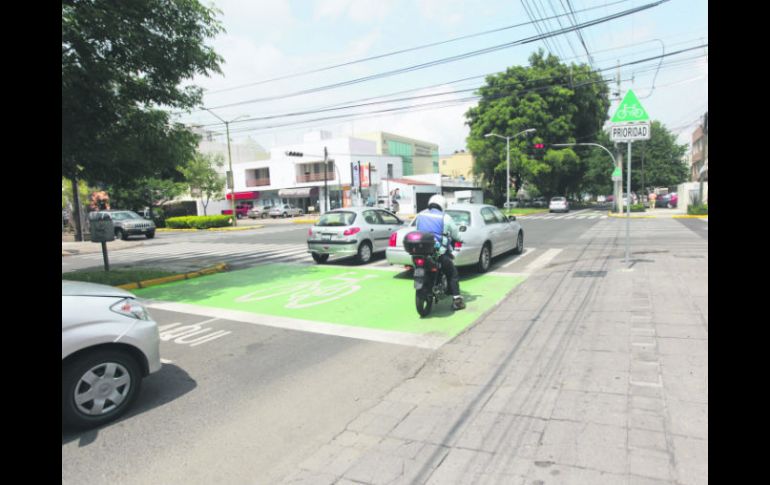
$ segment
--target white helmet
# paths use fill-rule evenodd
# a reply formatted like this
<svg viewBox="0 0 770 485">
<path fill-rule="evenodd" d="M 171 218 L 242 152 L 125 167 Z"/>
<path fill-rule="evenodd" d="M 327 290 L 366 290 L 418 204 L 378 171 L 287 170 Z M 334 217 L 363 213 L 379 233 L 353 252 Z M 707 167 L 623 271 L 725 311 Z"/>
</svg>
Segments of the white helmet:
<svg viewBox="0 0 770 485">
<path fill-rule="evenodd" d="M 429 207 L 433 204 L 437 205 L 439 206 L 441 211 L 445 211 L 446 207 L 446 201 L 445 197 L 439 194 L 435 194 L 429 199 L 428 206 Z"/>
</svg>

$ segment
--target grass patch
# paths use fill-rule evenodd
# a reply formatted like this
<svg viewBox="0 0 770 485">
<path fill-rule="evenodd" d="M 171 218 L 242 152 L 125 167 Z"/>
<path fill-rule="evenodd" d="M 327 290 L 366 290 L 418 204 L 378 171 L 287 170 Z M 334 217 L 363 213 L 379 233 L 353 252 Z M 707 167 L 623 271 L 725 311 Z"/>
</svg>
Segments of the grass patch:
<svg viewBox="0 0 770 485">
<path fill-rule="evenodd" d="M 151 269 L 122 269 L 106 271 L 102 269 L 98 270 L 91 269 L 89 270 L 80 270 L 61 274 L 63 279 L 102 284 L 111 286 L 115 286 L 152 279 L 176 275 L 180 273 Z"/>
<path fill-rule="evenodd" d="M 512 208 L 510 209 L 506 209 L 504 212 L 505 215 L 515 215 L 513 216 L 527 215 L 539 213 L 545 213 L 549 211 L 547 208 Z"/>
</svg>

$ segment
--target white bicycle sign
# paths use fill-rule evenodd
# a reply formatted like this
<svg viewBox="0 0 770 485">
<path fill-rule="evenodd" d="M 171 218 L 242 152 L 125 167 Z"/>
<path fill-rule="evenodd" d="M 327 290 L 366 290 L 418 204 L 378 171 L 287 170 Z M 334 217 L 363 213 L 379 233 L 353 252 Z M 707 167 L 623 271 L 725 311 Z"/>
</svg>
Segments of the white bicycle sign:
<svg viewBox="0 0 770 485">
<path fill-rule="evenodd" d="M 284 307 L 288 309 L 300 309 L 327 303 L 347 296 L 361 289 L 359 283 L 365 280 L 378 277 L 374 275 L 367 275 L 356 278 L 347 275 L 355 275 L 355 272 L 348 272 L 325 279 L 309 282 L 287 283 L 258 290 L 248 293 L 235 299 L 239 303 L 260 301 L 275 298 L 288 296 L 288 302 Z"/>
<path fill-rule="evenodd" d="M 628 118 L 636 119 L 641 117 L 645 114 L 644 110 L 640 106 L 633 104 L 626 104 L 620 109 L 616 113 L 616 119 L 622 120 Z"/>
</svg>

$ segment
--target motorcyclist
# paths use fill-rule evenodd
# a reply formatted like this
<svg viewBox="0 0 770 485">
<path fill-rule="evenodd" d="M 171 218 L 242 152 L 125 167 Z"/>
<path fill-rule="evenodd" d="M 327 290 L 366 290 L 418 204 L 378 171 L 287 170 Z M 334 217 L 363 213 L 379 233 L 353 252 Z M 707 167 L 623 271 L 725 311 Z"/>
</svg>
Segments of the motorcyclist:
<svg viewBox="0 0 770 485">
<path fill-rule="evenodd" d="M 466 307 L 460 293 L 459 284 L 459 276 L 453 261 L 451 250 L 448 245 L 449 241 L 447 235 L 456 241 L 461 241 L 459 229 L 451 217 L 444 212 L 446 208 L 446 199 L 439 193 L 430 198 L 427 209 L 419 213 L 416 220 L 416 227 L 418 231 L 432 233 L 440 247 L 438 248 L 442 268 L 448 279 L 449 291 L 453 297 L 452 310 L 460 310 Z"/>
</svg>

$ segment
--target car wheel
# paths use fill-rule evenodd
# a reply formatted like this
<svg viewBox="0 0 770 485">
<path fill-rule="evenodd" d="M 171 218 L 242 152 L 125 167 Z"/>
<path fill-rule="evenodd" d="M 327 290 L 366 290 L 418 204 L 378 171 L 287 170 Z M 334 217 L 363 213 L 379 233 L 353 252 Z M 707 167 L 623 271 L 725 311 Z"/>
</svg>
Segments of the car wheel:
<svg viewBox="0 0 770 485">
<path fill-rule="evenodd" d="M 264 212 L 261 216 L 262 219 L 264 219 L 268 217 L 269 216 L 265 213 Z"/>
<path fill-rule="evenodd" d="M 523 232 L 519 231 L 517 238 L 517 244 L 515 249 L 514 250 L 514 254 L 522 254 L 523 250 Z"/>
<path fill-rule="evenodd" d="M 314 261 L 319 264 L 323 264 L 324 263 L 329 259 L 329 255 L 325 254 L 311 253 Z"/>
<path fill-rule="evenodd" d="M 480 252 L 479 261 L 477 265 L 477 269 L 479 273 L 484 273 L 488 271 L 491 264 L 491 247 L 489 243 L 485 243 Z"/>
<path fill-rule="evenodd" d="M 367 241 L 363 241 L 359 246 L 357 255 L 357 259 L 360 264 L 366 264 L 371 260 L 372 256 L 372 245 Z"/>
<path fill-rule="evenodd" d="M 140 365 L 129 353 L 120 350 L 102 349 L 85 354 L 62 368 L 62 422 L 75 428 L 94 427 L 115 419 L 124 413 L 139 393 L 142 376 Z"/>
<path fill-rule="evenodd" d="M 284 212 L 282 215 L 282 218 L 286 218 L 287 217 L 287 213 Z"/>
<path fill-rule="evenodd" d="M 151 233 L 147 233 L 146 236 L 147 239 L 151 239 L 155 237 L 155 232 L 149 232 Z"/>
<path fill-rule="evenodd" d="M 128 238 L 127 234 L 121 229 L 115 229 L 115 237 L 116 239 L 127 240 Z"/>
</svg>

